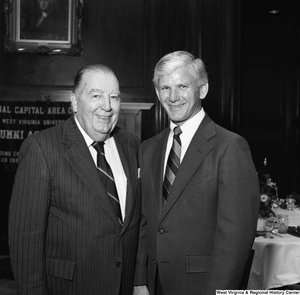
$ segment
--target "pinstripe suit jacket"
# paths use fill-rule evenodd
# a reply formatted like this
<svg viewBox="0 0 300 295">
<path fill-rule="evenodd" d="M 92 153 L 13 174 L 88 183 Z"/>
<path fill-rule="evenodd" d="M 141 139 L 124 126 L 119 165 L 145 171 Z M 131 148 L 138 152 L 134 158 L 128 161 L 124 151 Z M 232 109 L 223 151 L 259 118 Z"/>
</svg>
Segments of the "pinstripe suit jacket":
<svg viewBox="0 0 300 295">
<path fill-rule="evenodd" d="M 39 295 L 46 294 L 66 295 L 70 294 L 85 295 L 101 294 L 118 295 L 121 287 L 123 295 L 132 294 L 133 278 L 136 256 L 140 210 L 138 168 L 139 141 L 136 136 L 123 129 L 115 127 L 113 134 L 127 179 L 126 214 L 123 227 L 121 227 L 116 217 L 87 146 L 72 116 L 65 123 L 43 131 L 27 138 L 22 145 L 19 156 L 19 166 L 17 171 L 10 205 L 9 222 L 9 244 L 13 270 L 19 294 Z"/>
</svg>

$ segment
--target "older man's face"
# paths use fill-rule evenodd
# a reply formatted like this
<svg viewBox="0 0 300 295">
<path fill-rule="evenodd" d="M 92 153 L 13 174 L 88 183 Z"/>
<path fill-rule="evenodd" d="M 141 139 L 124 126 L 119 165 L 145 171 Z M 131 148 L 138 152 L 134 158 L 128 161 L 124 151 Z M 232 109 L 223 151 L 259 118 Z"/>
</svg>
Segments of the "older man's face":
<svg viewBox="0 0 300 295">
<path fill-rule="evenodd" d="M 84 86 L 79 95 L 74 95 L 71 97 L 72 101 L 72 105 L 78 120 L 81 126 L 90 137 L 95 141 L 104 141 L 116 125 L 121 109 L 121 101 L 120 96 L 119 83 L 117 79 L 113 74 L 92 71 L 84 74 Z"/>
</svg>

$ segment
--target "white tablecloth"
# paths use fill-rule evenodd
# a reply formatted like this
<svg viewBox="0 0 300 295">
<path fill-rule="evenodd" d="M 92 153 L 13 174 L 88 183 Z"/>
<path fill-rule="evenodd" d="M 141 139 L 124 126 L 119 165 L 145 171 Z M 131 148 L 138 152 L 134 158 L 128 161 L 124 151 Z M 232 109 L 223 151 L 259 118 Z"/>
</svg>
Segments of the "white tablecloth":
<svg viewBox="0 0 300 295">
<path fill-rule="evenodd" d="M 294 284 L 300 282 L 300 238 L 287 234 L 285 234 L 283 238 L 276 236 L 272 239 L 266 239 L 262 236 L 256 238 L 253 245 L 255 252 L 249 278 L 248 289 L 255 290 L 265 290 L 286 285 Z M 300 225 L 300 210 L 289 211 L 281 209 L 277 209 L 275 214 L 287 214 L 289 217 L 289 226 L 295 226 Z"/>
</svg>

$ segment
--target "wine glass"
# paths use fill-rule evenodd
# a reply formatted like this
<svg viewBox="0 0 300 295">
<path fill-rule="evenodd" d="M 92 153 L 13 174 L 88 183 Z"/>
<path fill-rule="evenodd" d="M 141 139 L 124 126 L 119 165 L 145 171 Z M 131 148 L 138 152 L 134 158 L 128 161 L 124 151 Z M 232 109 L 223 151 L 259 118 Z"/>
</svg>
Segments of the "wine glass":
<svg viewBox="0 0 300 295">
<path fill-rule="evenodd" d="M 264 226 L 264 227 L 266 231 L 266 235 L 265 233 L 264 238 L 268 238 L 270 239 L 274 237 L 271 234 L 272 230 L 274 229 L 275 219 L 273 218 L 267 218 L 269 219 L 265 219 Z"/>
<path fill-rule="evenodd" d="M 277 216 L 278 220 L 278 233 L 283 234 L 287 233 L 288 225 L 289 224 L 288 215 L 284 214 L 281 214 Z"/>
</svg>

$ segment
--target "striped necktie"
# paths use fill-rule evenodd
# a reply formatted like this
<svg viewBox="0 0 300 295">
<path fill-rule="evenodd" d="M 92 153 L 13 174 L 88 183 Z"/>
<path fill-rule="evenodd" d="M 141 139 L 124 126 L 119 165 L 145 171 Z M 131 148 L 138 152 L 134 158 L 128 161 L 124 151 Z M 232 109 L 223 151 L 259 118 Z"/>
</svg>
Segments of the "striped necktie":
<svg viewBox="0 0 300 295">
<path fill-rule="evenodd" d="M 122 226 L 123 224 L 122 217 L 119 199 L 117 191 L 115 182 L 112 171 L 105 157 L 104 150 L 104 142 L 94 142 L 92 145 L 95 149 L 97 152 L 97 167 L 100 173 L 100 176 L 103 183 L 107 191 L 107 193 L 110 199 L 117 217 L 118 217 L 119 222 Z"/>
<path fill-rule="evenodd" d="M 174 128 L 174 132 L 172 148 L 171 148 L 167 163 L 165 172 L 165 176 L 163 186 L 163 193 L 164 203 L 166 202 L 170 191 L 170 189 L 174 182 L 177 172 L 179 169 L 180 164 L 181 148 L 180 134 L 182 133 L 181 129 L 178 126 Z"/>
</svg>

